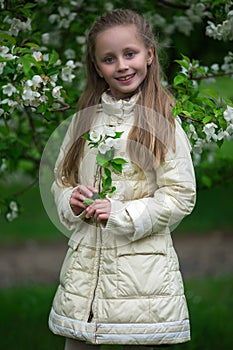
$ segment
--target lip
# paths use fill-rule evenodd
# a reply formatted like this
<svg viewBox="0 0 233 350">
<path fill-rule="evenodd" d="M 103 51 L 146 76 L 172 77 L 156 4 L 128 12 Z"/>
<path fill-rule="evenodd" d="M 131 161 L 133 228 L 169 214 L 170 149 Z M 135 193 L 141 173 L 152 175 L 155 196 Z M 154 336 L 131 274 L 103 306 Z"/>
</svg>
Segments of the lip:
<svg viewBox="0 0 233 350">
<path fill-rule="evenodd" d="M 115 78 L 117 81 L 125 83 L 130 82 L 134 77 L 136 73 L 131 73 L 133 74 L 129 74 Z"/>
</svg>

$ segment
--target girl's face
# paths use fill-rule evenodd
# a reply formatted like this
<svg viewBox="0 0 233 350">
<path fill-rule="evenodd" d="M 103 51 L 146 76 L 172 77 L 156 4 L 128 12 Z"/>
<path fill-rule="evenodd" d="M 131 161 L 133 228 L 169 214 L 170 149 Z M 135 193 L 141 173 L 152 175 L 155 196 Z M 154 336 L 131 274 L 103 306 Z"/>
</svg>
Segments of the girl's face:
<svg viewBox="0 0 233 350">
<path fill-rule="evenodd" d="M 154 55 L 154 50 L 151 46 L 148 50 L 145 46 L 136 29 L 135 25 L 118 25 L 99 33 L 96 38 L 95 61 L 95 66 L 98 73 L 106 82 L 108 84 L 112 94 L 117 99 L 122 99 L 132 96 L 144 80 L 147 74 L 147 68 L 152 62 Z"/>
</svg>

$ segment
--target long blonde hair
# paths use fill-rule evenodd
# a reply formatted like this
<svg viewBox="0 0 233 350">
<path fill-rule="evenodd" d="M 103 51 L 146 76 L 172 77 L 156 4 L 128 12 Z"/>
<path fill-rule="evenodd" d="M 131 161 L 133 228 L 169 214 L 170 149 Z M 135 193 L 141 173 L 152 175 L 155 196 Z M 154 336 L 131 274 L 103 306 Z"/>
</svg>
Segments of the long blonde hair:
<svg viewBox="0 0 233 350">
<path fill-rule="evenodd" d="M 78 102 L 78 110 L 81 112 L 88 107 L 99 105 L 102 93 L 108 89 L 108 86 L 104 79 L 99 76 L 95 67 L 95 45 L 97 35 L 106 30 L 112 27 L 120 25 L 135 25 L 136 29 L 146 48 L 147 49 L 154 48 L 154 57 L 152 63 L 148 68 L 147 75 L 140 88 L 140 94 L 135 107 L 134 120 L 134 124 L 129 132 L 127 149 L 131 160 L 138 163 L 140 158 L 140 163 L 143 167 L 147 166 L 151 159 L 151 154 L 155 158 L 157 164 L 163 162 L 167 151 L 170 147 L 174 147 L 174 118 L 172 114 L 172 97 L 163 87 L 161 83 L 161 71 L 158 58 L 157 45 L 151 27 L 142 16 L 130 10 L 124 10 L 118 9 L 107 13 L 96 20 L 89 32 L 87 39 L 86 61 L 87 69 L 87 80 L 86 87 Z M 80 137 L 73 144 L 66 155 L 63 165 L 63 178 L 66 184 L 75 186 L 77 182 L 77 177 L 79 165 L 84 151 L 85 140 Z M 88 115 L 88 120 L 85 112 L 85 118 L 80 118 L 80 124 L 85 123 L 85 125 L 79 125 L 79 130 L 82 129 L 87 133 L 95 116 L 94 112 Z M 143 159 L 140 144 L 146 147 L 149 151 L 147 157 L 143 151 Z"/>
</svg>

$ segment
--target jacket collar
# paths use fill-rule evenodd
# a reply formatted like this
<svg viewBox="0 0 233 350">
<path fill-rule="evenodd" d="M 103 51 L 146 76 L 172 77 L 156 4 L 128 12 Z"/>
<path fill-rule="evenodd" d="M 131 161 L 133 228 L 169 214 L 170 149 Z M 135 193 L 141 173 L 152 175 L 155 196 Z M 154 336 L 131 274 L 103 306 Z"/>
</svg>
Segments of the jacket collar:
<svg viewBox="0 0 233 350">
<path fill-rule="evenodd" d="M 101 97 L 101 102 L 104 113 L 108 115 L 115 116 L 121 119 L 123 119 L 127 117 L 133 110 L 137 100 L 140 93 L 137 93 L 130 98 L 130 99 L 125 100 L 119 99 L 121 100 L 117 100 L 113 97 L 107 92 L 104 92 Z"/>
</svg>

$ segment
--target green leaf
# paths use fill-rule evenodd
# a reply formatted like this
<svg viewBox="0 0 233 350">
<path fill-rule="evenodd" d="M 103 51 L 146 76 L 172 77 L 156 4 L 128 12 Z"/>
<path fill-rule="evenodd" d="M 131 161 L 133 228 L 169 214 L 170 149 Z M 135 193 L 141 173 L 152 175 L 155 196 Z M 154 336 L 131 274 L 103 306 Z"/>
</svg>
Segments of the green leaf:
<svg viewBox="0 0 233 350">
<path fill-rule="evenodd" d="M 187 61 L 183 60 L 175 60 L 175 62 L 176 62 L 181 66 L 188 70 L 190 67 L 189 63 Z"/>
<path fill-rule="evenodd" d="M 31 62 L 24 56 L 25 57 L 21 57 L 19 61 L 22 63 L 23 67 L 23 68 L 25 75 L 28 75 L 29 71 L 30 73 L 31 67 Z"/>
<path fill-rule="evenodd" d="M 211 89 L 204 89 L 203 92 L 204 93 L 208 95 L 217 100 L 218 99 L 218 95 L 217 92 Z"/>
<path fill-rule="evenodd" d="M 31 42 L 29 42 L 24 45 L 26 46 L 34 48 L 39 49 L 40 49 L 40 46 L 38 44 Z"/>
<path fill-rule="evenodd" d="M 5 32 L 0 31 L 0 35 L 1 41 L 5 41 L 14 45 L 16 43 L 16 39 L 8 34 L 4 33 Z"/>
<path fill-rule="evenodd" d="M 87 206 L 91 205 L 94 201 L 94 200 L 90 198 L 86 198 L 83 202 L 83 204 Z"/>
<path fill-rule="evenodd" d="M 203 118 L 203 123 L 205 124 L 209 123 L 212 119 L 212 116 L 205 116 L 207 117 Z"/>
<path fill-rule="evenodd" d="M 80 137 L 82 138 L 89 141 L 90 139 L 90 135 L 88 134 L 86 134 Z"/>
<path fill-rule="evenodd" d="M 112 184 L 112 180 L 111 177 L 107 177 L 105 180 L 105 188 L 109 188 L 108 189 L 110 188 Z"/>
<path fill-rule="evenodd" d="M 54 50 L 53 50 L 50 56 L 49 61 L 49 66 L 55 64 L 59 58 L 59 57 L 58 53 Z"/>
<path fill-rule="evenodd" d="M 114 139 L 122 137 L 120 136 L 125 132 L 115 132 L 115 136 L 113 137 Z"/>
<path fill-rule="evenodd" d="M 125 159 L 121 158 L 115 158 L 113 159 L 112 159 L 111 163 L 114 162 L 112 163 L 119 164 L 126 164 L 127 162 Z"/>
<path fill-rule="evenodd" d="M 42 113 L 47 112 L 45 111 L 49 108 L 48 107 L 47 103 L 42 103 L 37 107 L 37 111 L 38 113 Z"/>
<path fill-rule="evenodd" d="M 105 153 L 105 158 L 109 161 L 113 159 L 114 155 L 114 150 L 110 150 Z"/>
<path fill-rule="evenodd" d="M 190 63 L 190 61 L 189 57 L 186 56 L 182 54 L 181 55 L 185 61 L 188 61 L 186 62 Z"/>
<path fill-rule="evenodd" d="M 105 155 L 99 153 L 96 157 L 96 161 L 98 165 L 105 167 L 108 166 L 109 163 L 105 156 Z"/>
<path fill-rule="evenodd" d="M 183 83 L 188 80 L 187 76 L 183 74 L 181 74 L 177 75 L 174 79 L 174 85 L 176 86 Z"/>
<path fill-rule="evenodd" d="M 105 174 L 107 177 L 111 177 L 111 172 L 108 168 L 104 168 Z"/>
<path fill-rule="evenodd" d="M 114 170 L 120 173 L 122 173 L 122 165 L 120 164 L 118 164 L 114 162 L 110 162 L 110 164 Z"/>
</svg>

